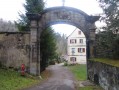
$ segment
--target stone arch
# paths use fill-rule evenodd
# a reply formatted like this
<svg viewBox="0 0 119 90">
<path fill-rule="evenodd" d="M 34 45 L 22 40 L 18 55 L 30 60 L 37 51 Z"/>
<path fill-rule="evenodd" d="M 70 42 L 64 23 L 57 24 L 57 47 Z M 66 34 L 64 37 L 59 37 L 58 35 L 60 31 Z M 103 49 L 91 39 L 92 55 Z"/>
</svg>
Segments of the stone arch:
<svg viewBox="0 0 119 90">
<path fill-rule="evenodd" d="M 38 22 L 42 25 L 39 25 L 44 27 L 50 24 L 57 23 L 63 23 L 70 24 L 77 27 L 78 28 L 83 31 L 87 38 L 88 38 L 90 37 L 89 32 L 90 34 L 90 30 L 95 29 L 95 23 L 94 25 L 95 21 L 100 17 L 94 16 L 90 16 L 84 12 L 80 10 L 74 8 L 68 7 L 52 7 L 54 8 L 49 8 L 40 13 L 40 17 L 41 15 L 40 20 L 42 22 Z"/>
<path fill-rule="evenodd" d="M 47 23 L 43 29 L 44 29 L 50 26 L 57 24 L 65 24 L 74 26 L 81 30 L 83 28 L 81 28 L 77 25 L 73 23 L 69 22 L 57 21 L 53 22 Z M 85 31 L 82 31 L 84 34 L 86 36 L 84 32 Z"/>
<path fill-rule="evenodd" d="M 62 7 L 55 7 L 46 9 L 43 11 L 39 13 L 35 14 L 31 13 L 27 14 L 28 19 L 32 22 L 30 24 L 31 40 L 31 49 L 32 47 L 32 46 L 36 46 L 37 50 L 37 63 L 39 63 L 40 59 L 40 50 L 39 46 L 40 40 L 40 35 L 43 29 L 48 26 L 51 25 L 59 23 L 63 23 L 70 24 L 77 27 L 78 28 L 84 33 L 87 39 L 87 50 L 88 48 L 87 58 L 93 57 L 94 56 L 93 52 L 95 36 L 95 28 L 96 30 L 95 24 L 95 20 L 96 22 L 99 18 L 99 16 L 90 16 L 82 11 L 74 8 L 68 7 L 64 7 L 64 6 Z M 38 64 L 37 67 L 38 69 Z"/>
</svg>

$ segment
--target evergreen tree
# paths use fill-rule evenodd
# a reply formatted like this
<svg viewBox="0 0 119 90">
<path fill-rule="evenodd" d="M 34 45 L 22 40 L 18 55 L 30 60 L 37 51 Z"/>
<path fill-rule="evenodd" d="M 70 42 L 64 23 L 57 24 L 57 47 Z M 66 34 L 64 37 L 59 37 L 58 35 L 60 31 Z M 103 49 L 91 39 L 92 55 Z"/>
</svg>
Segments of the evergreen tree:
<svg viewBox="0 0 119 90">
<path fill-rule="evenodd" d="M 103 34 L 99 35 L 99 38 L 97 39 L 95 40 L 98 40 L 100 38 L 101 40 L 98 42 L 100 43 L 104 40 L 105 40 L 105 44 L 109 47 L 106 48 L 111 49 L 107 52 L 112 54 L 108 54 L 108 57 L 115 58 L 115 59 L 119 59 L 119 47 L 118 49 L 119 43 L 119 0 L 98 0 L 100 3 L 100 5 L 103 10 L 105 15 L 104 16 L 102 19 L 106 22 L 107 25 L 105 29 L 106 30 L 105 34 L 101 35 Z M 97 48 L 100 47 L 104 48 L 103 43 L 104 44 L 103 42 L 101 46 L 98 45 Z M 101 37 L 105 37 L 103 38 L 101 39 Z M 98 48 L 97 52 L 99 50 Z M 106 51 L 104 49 L 102 50 Z"/>
<path fill-rule="evenodd" d="M 119 0 L 98 0 L 100 3 L 100 5 L 103 10 L 105 15 L 104 14 L 103 20 L 106 22 L 108 30 L 112 30 L 115 31 L 119 30 Z"/>
<path fill-rule="evenodd" d="M 44 8 L 44 4 L 43 0 L 26 0 L 26 4 L 25 2 L 24 7 L 26 11 L 24 12 L 29 13 L 38 13 L 42 12 Z M 20 19 L 16 22 L 15 23 L 17 26 L 19 30 L 20 31 L 24 31 L 28 30 L 29 21 L 26 15 L 27 14 L 19 13 Z"/>
<path fill-rule="evenodd" d="M 55 61 L 56 51 L 56 40 L 54 36 L 55 36 L 55 35 L 54 31 L 50 28 L 48 28 L 44 30 L 43 31 L 41 35 L 41 59 L 42 57 L 41 64 L 41 71 L 45 70 L 45 66 L 46 68 L 50 63 L 51 62 L 55 63 L 54 59 Z"/>
<path fill-rule="evenodd" d="M 111 31 L 103 31 L 103 32 L 99 32 L 98 34 L 96 34 L 96 55 L 97 55 L 97 57 L 101 57 L 101 58 L 114 58 L 115 56 L 113 54 L 114 53 L 114 49 L 113 49 L 114 46 L 113 46 L 114 38 L 115 38 L 115 35 Z M 110 37 L 111 37 L 111 38 Z M 110 38 L 110 39 L 109 38 Z"/>
<path fill-rule="evenodd" d="M 38 13 L 42 12 L 44 8 L 44 4 L 43 0 L 26 0 L 26 4 L 24 4 L 25 10 L 26 8 L 26 13 Z"/>
<path fill-rule="evenodd" d="M 67 51 L 67 44 L 66 35 L 62 34 L 64 35 L 62 35 L 58 33 L 55 34 L 56 42 L 57 46 L 56 44 L 57 48 L 57 53 L 60 58 L 62 55 L 66 55 Z"/>
</svg>

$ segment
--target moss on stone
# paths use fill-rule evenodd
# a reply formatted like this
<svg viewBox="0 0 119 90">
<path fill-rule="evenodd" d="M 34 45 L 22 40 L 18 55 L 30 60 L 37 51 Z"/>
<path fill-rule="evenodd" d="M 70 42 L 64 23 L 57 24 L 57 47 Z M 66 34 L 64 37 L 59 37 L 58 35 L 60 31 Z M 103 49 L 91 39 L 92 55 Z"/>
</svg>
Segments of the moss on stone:
<svg viewBox="0 0 119 90">
<path fill-rule="evenodd" d="M 119 60 L 110 59 L 106 58 L 94 58 L 90 59 L 90 60 L 99 62 L 107 64 L 113 66 L 119 67 Z"/>
</svg>

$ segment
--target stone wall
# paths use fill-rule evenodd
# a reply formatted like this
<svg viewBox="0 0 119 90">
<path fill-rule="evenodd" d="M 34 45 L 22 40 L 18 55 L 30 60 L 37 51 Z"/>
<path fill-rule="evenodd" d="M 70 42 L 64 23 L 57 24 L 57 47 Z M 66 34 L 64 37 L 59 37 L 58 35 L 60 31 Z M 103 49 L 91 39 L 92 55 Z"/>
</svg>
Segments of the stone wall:
<svg viewBox="0 0 119 90">
<path fill-rule="evenodd" d="M 30 35 L 29 37 L 30 34 L 26 33 L 19 33 L 15 32 L 17 33 L 13 32 L 15 33 L 5 32 L 7 33 L 0 33 L 0 62 L 4 65 L 8 67 L 11 67 L 16 68 L 20 67 L 23 62 L 26 66 L 28 66 L 29 58 L 29 54 L 30 50 L 29 46 L 30 44 L 29 39 Z"/>
<path fill-rule="evenodd" d="M 88 67 L 87 65 L 88 69 L 88 79 L 92 81 L 97 84 L 99 84 L 102 88 L 103 86 L 104 90 L 119 90 L 119 67 L 116 67 L 102 63 L 93 61 L 90 61 L 89 59 L 88 63 Z"/>
</svg>

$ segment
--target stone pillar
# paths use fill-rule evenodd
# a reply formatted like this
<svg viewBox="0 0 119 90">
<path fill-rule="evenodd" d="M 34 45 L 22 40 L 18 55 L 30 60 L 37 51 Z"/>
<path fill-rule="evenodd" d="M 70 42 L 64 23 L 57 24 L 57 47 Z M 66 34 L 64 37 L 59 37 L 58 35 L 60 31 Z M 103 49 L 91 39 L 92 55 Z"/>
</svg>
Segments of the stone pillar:
<svg viewBox="0 0 119 90">
<path fill-rule="evenodd" d="M 36 23 L 38 24 L 37 33 L 37 59 L 36 68 L 37 66 L 36 72 L 38 73 L 36 73 L 38 77 L 40 74 L 40 38 L 42 29 L 39 24 L 40 23 Z"/>
<path fill-rule="evenodd" d="M 90 38 L 89 45 L 90 51 L 89 49 L 90 53 L 90 57 L 88 58 L 94 58 L 95 56 L 95 51 L 94 53 L 95 47 L 95 32 L 96 28 L 94 24 L 91 24 L 90 27 Z"/>
<path fill-rule="evenodd" d="M 89 35 L 88 33 L 89 36 L 86 41 L 87 51 L 87 78 L 89 81 L 89 72 L 88 74 L 89 68 L 88 69 L 89 65 L 90 60 L 88 59 L 93 58 L 94 58 L 95 54 L 94 55 L 95 52 L 94 51 L 95 47 L 94 49 L 95 45 L 95 25 L 90 23 L 88 27 L 89 33 L 88 31 Z"/>
<path fill-rule="evenodd" d="M 35 53 L 35 50 L 32 49 L 36 49 L 37 50 L 37 31 L 38 25 L 37 24 L 37 20 L 31 20 L 30 27 L 31 36 L 30 39 L 30 45 L 31 49 L 30 56 L 30 73 L 36 75 L 37 75 L 36 69 L 37 69 L 36 65 L 34 64 L 37 63 L 37 57 L 33 56 L 34 54 L 33 53 L 37 54 L 39 52 L 36 51 Z M 37 55 L 36 54 L 36 56 L 37 56 Z M 33 58 L 34 57 L 36 58 Z M 33 63 L 33 61 L 34 61 L 34 62 Z"/>
<path fill-rule="evenodd" d="M 28 13 L 30 14 L 26 14 L 28 18 L 30 21 L 30 29 L 31 33 L 30 38 L 30 45 L 31 49 L 30 54 L 30 73 L 31 73 L 38 76 L 40 75 L 40 33 L 41 29 L 39 27 L 39 23 L 41 15 L 39 14 L 32 14 Z"/>
<path fill-rule="evenodd" d="M 87 45 L 89 49 L 87 55 L 88 53 L 87 57 L 88 55 L 87 59 L 92 58 L 96 57 L 95 56 L 95 51 L 94 53 L 95 49 L 95 32 L 96 28 L 95 23 L 98 19 L 99 21 L 100 16 L 88 16 L 86 25 L 87 27 L 87 31 L 88 29 L 87 34 L 88 32 L 87 36 L 89 36 L 87 39 L 87 41 L 88 45 Z"/>
<path fill-rule="evenodd" d="M 30 21 L 30 34 L 31 32 L 30 39 L 30 49 L 31 47 L 30 52 L 30 62 L 29 60 L 30 66 L 30 73 L 38 76 L 40 75 L 40 57 L 39 59 L 40 55 L 40 47 L 39 49 L 40 42 L 38 38 L 39 24 L 38 23 L 40 19 L 41 15 L 40 14 L 36 14 L 28 13 L 26 14 L 28 18 Z"/>
</svg>

